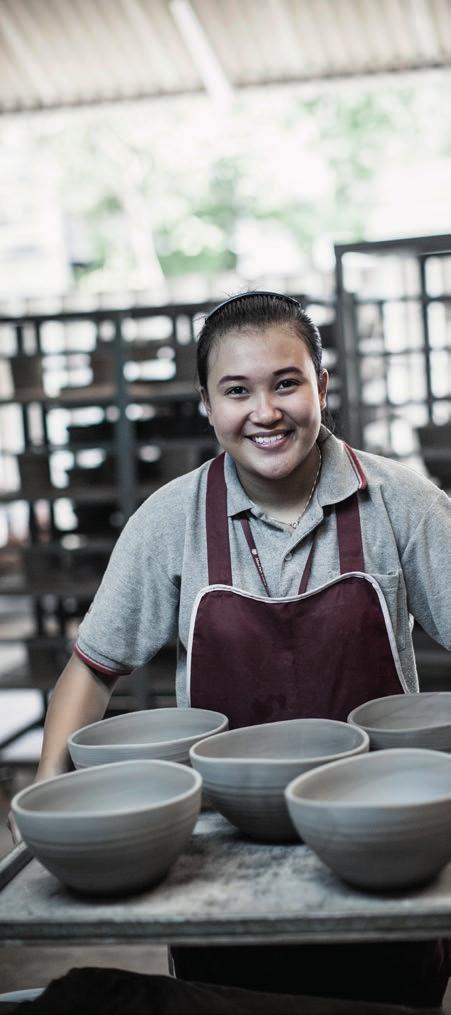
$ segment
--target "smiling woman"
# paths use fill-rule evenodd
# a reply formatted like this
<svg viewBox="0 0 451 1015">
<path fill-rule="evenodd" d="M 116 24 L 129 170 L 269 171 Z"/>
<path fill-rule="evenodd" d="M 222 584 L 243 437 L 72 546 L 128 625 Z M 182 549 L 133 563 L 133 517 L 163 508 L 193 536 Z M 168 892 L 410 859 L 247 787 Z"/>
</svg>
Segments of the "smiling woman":
<svg viewBox="0 0 451 1015">
<path fill-rule="evenodd" d="M 58 682 L 50 701 L 39 778 L 55 774 L 67 765 L 66 739 L 75 729 L 100 719 L 117 676 L 149 661 L 170 638 L 178 637 L 177 704 L 219 711 L 228 717 L 231 728 L 305 717 L 345 720 L 350 711 L 367 700 L 419 689 L 408 614 L 413 615 L 432 638 L 451 650 L 451 515 L 449 498 L 429 481 L 397 463 L 349 447 L 321 424 L 329 378 L 322 367 L 320 333 L 296 300 L 276 293 L 252 292 L 228 300 L 207 317 L 198 342 L 198 380 L 208 417 L 223 450 L 214 460 L 158 490 L 135 512 L 118 540 L 99 591 L 80 628 L 74 655 Z M 449 975 L 444 941 L 335 948 L 315 947 L 269 949 L 174 949 L 175 972 L 183 978 L 272 991 L 318 994 L 379 1002 L 439 1006 Z"/>
<path fill-rule="evenodd" d="M 198 370 L 203 402 L 220 444 L 234 459 L 241 484 L 251 498 L 267 510 L 275 519 L 297 525 L 311 498 L 321 467 L 321 453 L 316 442 L 326 401 L 328 374 L 322 366 L 322 347 L 318 329 L 296 300 L 273 293 L 250 293 L 230 298 L 214 310 L 207 319 L 199 337 L 198 354 Z"/>
<path fill-rule="evenodd" d="M 241 484 L 251 498 L 275 518 L 289 523 L 294 517 L 297 523 L 307 505 L 319 472 L 321 456 L 317 443 L 321 420 L 321 411 L 325 406 L 328 376 L 326 370 L 322 370 L 318 379 L 305 338 L 298 331 L 295 324 L 288 323 L 256 328 L 249 327 L 243 332 L 230 330 L 212 350 L 209 360 L 208 382 L 202 389 L 202 396 L 209 420 L 223 449 L 233 457 Z"/>
</svg>

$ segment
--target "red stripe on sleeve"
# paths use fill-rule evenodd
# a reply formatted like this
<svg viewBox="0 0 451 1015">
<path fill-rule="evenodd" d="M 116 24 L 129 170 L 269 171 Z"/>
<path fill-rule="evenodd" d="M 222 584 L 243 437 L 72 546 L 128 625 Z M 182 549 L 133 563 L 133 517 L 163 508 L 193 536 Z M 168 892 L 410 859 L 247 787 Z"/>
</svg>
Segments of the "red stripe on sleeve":
<svg viewBox="0 0 451 1015">
<path fill-rule="evenodd" d="M 76 643 L 73 650 L 73 651 L 88 667 L 100 673 L 105 676 L 110 677 L 114 679 L 120 676 L 130 674 L 131 669 L 114 670 L 94 660 L 93 660 L 82 651 Z"/>
</svg>

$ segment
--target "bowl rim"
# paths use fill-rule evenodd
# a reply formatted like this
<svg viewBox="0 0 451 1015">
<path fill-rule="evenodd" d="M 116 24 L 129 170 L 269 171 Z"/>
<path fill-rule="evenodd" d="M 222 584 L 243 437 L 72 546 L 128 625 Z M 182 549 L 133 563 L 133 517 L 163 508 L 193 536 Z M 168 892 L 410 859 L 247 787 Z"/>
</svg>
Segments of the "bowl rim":
<svg viewBox="0 0 451 1015">
<path fill-rule="evenodd" d="M 318 776 L 319 772 L 327 774 L 327 772 L 332 766 L 337 767 L 343 766 L 365 759 L 370 759 L 369 764 L 380 764 L 380 759 L 388 756 L 406 759 L 408 756 L 439 757 L 444 765 L 451 764 L 451 756 L 442 751 L 424 748 L 415 748 L 395 748 L 370 752 L 348 758 L 341 759 L 300 774 L 292 779 L 285 788 L 284 792 L 287 802 L 310 806 L 317 809 L 333 807 L 343 809 L 371 809 L 375 811 L 379 809 L 390 810 L 394 809 L 401 810 L 419 806 L 423 807 L 434 806 L 440 803 L 449 803 L 451 799 L 451 781 L 449 794 L 435 797 L 431 799 L 412 801 L 403 803 L 398 801 L 384 803 L 368 801 L 364 802 L 329 799 L 318 800 L 308 797 L 297 796 L 295 789 L 302 781 L 306 782 Z"/>
<path fill-rule="evenodd" d="M 436 696 L 437 694 L 451 696 L 451 691 L 428 692 L 414 691 L 412 692 L 407 692 L 370 699 L 351 710 L 347 717 L 347 721 L 349 725 L 353 725 L 370 732 L 378 733 L 397 734 L 419 732 L 423 731 L 427 729 L 436 730 L 445 729 L 451 726 L 451 720 L 442 722 L 432 726 L 413 726 L 393 727 L 389 728 L 380 726 L 370 726 L 357 721 L 354 717 L 359 710 L 384 700 L 389 701 L 394 699 L 399 700 L 409 698 L 416 698 L 420 695 L 426 697 Z"/>
<path fill-rule="evenodd" d="M 11 809 L 15 815 L 28 817 L 32 814 L 36 814 L 49 820 L 59 822 L 76 819 L 89 819 L 114 818 L 126 814 L 130 816 L 147 812 L 151 812 L 182 801 L 196 795 L 202 788 L 202 776 L 195 770 L 176 762 L 154 759 L 130 759 L 68 772 L 45 779 L 26 787 L 15 794 L 11 801 Z M 138 766 L 165 767 L 175 768 L 189 774 L 194 779 L 191 786 L 166 800 L 133 807 L 128 810 L 111 808 L 107 811 L 98 811 L 90 814 L 82 811 L 61 811 L 47 810 L 31 811 L 22 805 L 23 800 L 26 796 L 35 792 L 41 787 L 68 779 L 79 778 L 89 772 L 98 773 L 102 771 L 115 769 L 119 766 Z"/>
<path fill-rule="evenodd" d="M 206 738 L 197 742 L 190 748 L 189 755 L 191 761 L 196 760 L 206 761 L 211 764 L 231 764 L 235 763 L 249 765 L 268 763 L 272 766 L 282 766 L 288 764 L 307 762 L 317 766 L 329 760 L 332 755 L 316 755 L 302 759 L 298 756 L 279 758 L 268 758 L 263 755 L 250 757 L 243 756 L 225 757 L 210 757 L 197 752 L 197 748 L 206 742 Z M 243 727 L 218 733 L 208 738 L 209 746 L 217 738 L 239 734 L 246 730 L 252 730 L 257 729 L 262 730 L 292 723 L 311 723 L 324 722 L 344 727 L 352 725 L 341 720 L 327 719 L 320 717 L 301 717 L 297 719 L 281 720 L 273 723 L 255 724 L 251 726 Z M 369 737 L 366 731 L 357 726 L 352 726 L 353 730 L 358 730 L 362 736 L 361 743 L 357 744 L 352 748 L 338 752 L 333 756 L 335 760 L 345 760 L 357 753 L 365 753 L 365 748 L 369 751 Z"/>
<path fill-rule="evenodd" d="M 71 733 L 66 741 L 69 748 L 73 747 L 88 750 L 100 751 L 119 748 L 124 750 L 132 748 L 141 749 L 152 746 L 164 748 L 171 744 L 175 745 L 196 738 L 207 737 L 226 730 L 229 722 L 228 718 L 225 714 L 209 710 L 175 706 L 155 709 L 136 710 L 91 723 L 79 728 Z M 148 740 L 131 744 L 119 744 L 115 743 L 105 744 L 85 744 L 77 742 L 76 737 L 90 729 L 102 726 L 106 723 L 115 722 L 119 719 L 133 715 L 153 714 L 167 712 L 200 713 L 208 713 L 221 719 L 219 726 L 212 731 L 204 734 L 195 733 L 188 736 L 181 736 L 153 742 Z"/>
</svg>

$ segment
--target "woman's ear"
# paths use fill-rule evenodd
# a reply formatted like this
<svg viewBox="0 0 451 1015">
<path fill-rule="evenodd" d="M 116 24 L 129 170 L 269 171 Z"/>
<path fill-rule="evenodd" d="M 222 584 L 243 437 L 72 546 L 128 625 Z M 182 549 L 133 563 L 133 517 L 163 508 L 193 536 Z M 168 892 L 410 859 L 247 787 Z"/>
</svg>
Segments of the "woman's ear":
<svg viewBox="0 0 451 1015">
<path fill-rule="evenodd" d="M 320 376 L 318 383 L 318 389 L 320 401 L 320 407 L 322 411 L 326 407 L 327 395 L 327 391 L 329 379 L 329 375 L 327 370 L 323 369 Z"/>
<path fill-rule="evenodd" d="M 210 425 L 213 425 L 212 421 L 210 401 L 209 400 L 207 388 L 201 386 L 200 391 L 201 401 L 204 408 L 206 412 Z"/>
</svg>

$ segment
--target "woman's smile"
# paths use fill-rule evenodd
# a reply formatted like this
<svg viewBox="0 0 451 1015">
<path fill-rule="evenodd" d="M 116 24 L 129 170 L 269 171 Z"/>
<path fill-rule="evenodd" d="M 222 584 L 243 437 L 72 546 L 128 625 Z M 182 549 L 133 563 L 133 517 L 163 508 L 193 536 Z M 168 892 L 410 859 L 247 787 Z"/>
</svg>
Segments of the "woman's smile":
<svg viewBox="0 0 451 1015">
<path fill-rule="evenodd" d="M 219 443 L 234 459 L 241 483 L 250 496 L 261 502 L 266 488 L 274 490 L 275 482 L 283 486 L 284 497 L 292 491 L 295 499 L 309 481 L 310 473 L 315 466 L 317 455 L 313 450 L 318 436 L 328 380 L 326 371 L 318 378 L 306 343 L 290 324 L 276 324 L 259 329 L 233 330 L 221 337 L 211 353 L 207 389 L 202 389 L 203 400 Z"/>
<path fill-rule="evenodd" d="M 281 445 L 285 445 L 292 432 L 291 430 L 285 430 L 272 433 L 261 433 L 246 435 L 250 441 L 260 449 L 267 450 L 280 450 Z"/>
</svg>

